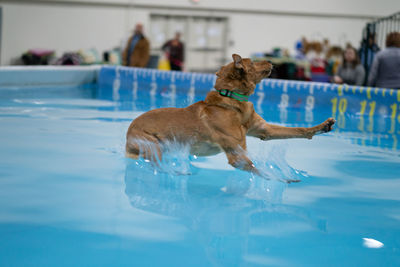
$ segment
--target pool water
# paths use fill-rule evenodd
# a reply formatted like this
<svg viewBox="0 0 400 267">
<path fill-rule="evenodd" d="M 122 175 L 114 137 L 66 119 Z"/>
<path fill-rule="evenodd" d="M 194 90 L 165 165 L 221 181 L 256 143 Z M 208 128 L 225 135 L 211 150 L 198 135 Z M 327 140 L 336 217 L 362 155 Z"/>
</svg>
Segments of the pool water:
<svg viewBox="0 0 400 267">
<path fill-rule="evenodd" d="M 71 88 L 62 87 L 33 89 L 0 89 L 0 266 L 400 266 L 400 170 L 399 125 L 397 120 L 377 116 L 335 115 L 338 121 L 333 132 L 315 137 L 311 140 L 292 139 L 264 142 L 252 138 L 248 138 L 248 150 L 257 167 L 268 173 L 269 181 L 229 167 L 223 154 L 205 158 L 189 156 L 185 147 L 174 145 L 160 168 L 156 169 L 147 161 L 126 159 L 124 155 L 125 133 L 132 119 L 151 108 L 170 106 L 184 107 L 192 101 L 183 96 L 160 96 L 150 99 L 139 96 L 139 101 L 99 97 L 95 87 Z M 319 123 L 332 116 L 331 109 L 315 110 L 310 114 L 298 109 L 280 110 L 268 105 L 255 107 L 267 121 L 292 126 L 306 126 Z M 301 183 L 285 184 L 279 179 L 301 179 Z"/>
</svg>

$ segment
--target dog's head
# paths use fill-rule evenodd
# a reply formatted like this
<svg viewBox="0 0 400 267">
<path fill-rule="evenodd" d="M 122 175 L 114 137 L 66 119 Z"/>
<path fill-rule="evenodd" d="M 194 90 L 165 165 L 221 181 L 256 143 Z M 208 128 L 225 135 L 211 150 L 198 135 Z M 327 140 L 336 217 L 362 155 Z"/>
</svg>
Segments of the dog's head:
<svg viewBox="0 0 400 267">
<path fill-rule="evenodd" d="M 233 91 L 242 94 L 246 95 L 250 95 L 253 93 L 257 83 L 259 83 L 262 79 L 267 78 L 270 74 L 272 69 L 272 65 L 270 62 L 266 61 L 253 62 L 250 58 L 242 58 L 236 54 L 232 54 L 233 61 L 227 65 L 223 66 L 216 74 L 217 78 L 214 88 L 218 90 L 225 89 Z"/>
</svg>

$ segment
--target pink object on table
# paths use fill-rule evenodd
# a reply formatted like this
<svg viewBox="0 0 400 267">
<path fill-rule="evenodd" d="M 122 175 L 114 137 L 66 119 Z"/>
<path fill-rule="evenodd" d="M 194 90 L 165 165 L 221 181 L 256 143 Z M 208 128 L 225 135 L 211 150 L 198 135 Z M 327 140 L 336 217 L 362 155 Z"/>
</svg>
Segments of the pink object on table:
<svg viewBox="0 0 400 267">
<path fill-rule="evenodd" d="M 54 53 L 54 50 L 42 49 L 31 49 L 27 52 L 29 53 L 40 57 L 42 56 L 46 56 Z"/>
</svg>

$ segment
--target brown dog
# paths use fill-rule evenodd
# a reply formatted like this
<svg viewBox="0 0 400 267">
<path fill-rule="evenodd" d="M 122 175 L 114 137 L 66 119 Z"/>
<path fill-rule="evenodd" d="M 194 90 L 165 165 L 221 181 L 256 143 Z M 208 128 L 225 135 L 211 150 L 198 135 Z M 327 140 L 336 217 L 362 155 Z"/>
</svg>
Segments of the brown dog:
<svg viewBox="0 0 400 267">
<path fill-rule="evenodd" d="M 247 98 L 253 93 L 257 83 L 271 74 L 272 64 L 266 61 L 254 62 L 247 58 L 243 59 L 238 54 L 232 54 L 234 62 L 222 67 L 216 74 L 217 78 L 214 88 L 218 91 L 209 92 L 204 101 L 200 101 L 185 108 L 163 108 L 152 110 L 141 115 L 132 122 L 127 132 L 126 152 L 128 157 L 136 158 L 140 156 L 154 161 L 162 157 L 163 146 L 171 142 L 190 144 L 191 154 L 202 156 L 213 155 L 222 151 L 226 153 L 230 165 L 260 175 L 259 171 L 246 154 L 246 135 L 253 136 L 265 140 L 291 138 L 306 138 L 310 139 L 317 134 L 331 131 L 334 119 L 330 118 L 321 124 L 310 128 L 297 127 L 293 128 L 269 124 L 260 116 L 256 113 L 251 102 L 247 102 Z"/>
</svg>

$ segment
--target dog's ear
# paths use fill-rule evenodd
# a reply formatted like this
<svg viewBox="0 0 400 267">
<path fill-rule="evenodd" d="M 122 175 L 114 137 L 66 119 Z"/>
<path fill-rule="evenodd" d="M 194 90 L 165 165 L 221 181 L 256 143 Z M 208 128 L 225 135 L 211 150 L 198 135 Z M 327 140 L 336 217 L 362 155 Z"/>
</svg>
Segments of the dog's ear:
<svg viewBox="0 0 400 267">
<path fill-rule="evenodd" d="M 236 69 L 240 70 L 244 70 L 244 68 L 241 56 L 237 54 L 232 54 L 232 57 L 234 61 L 234 65 Z"/>
</svg>

